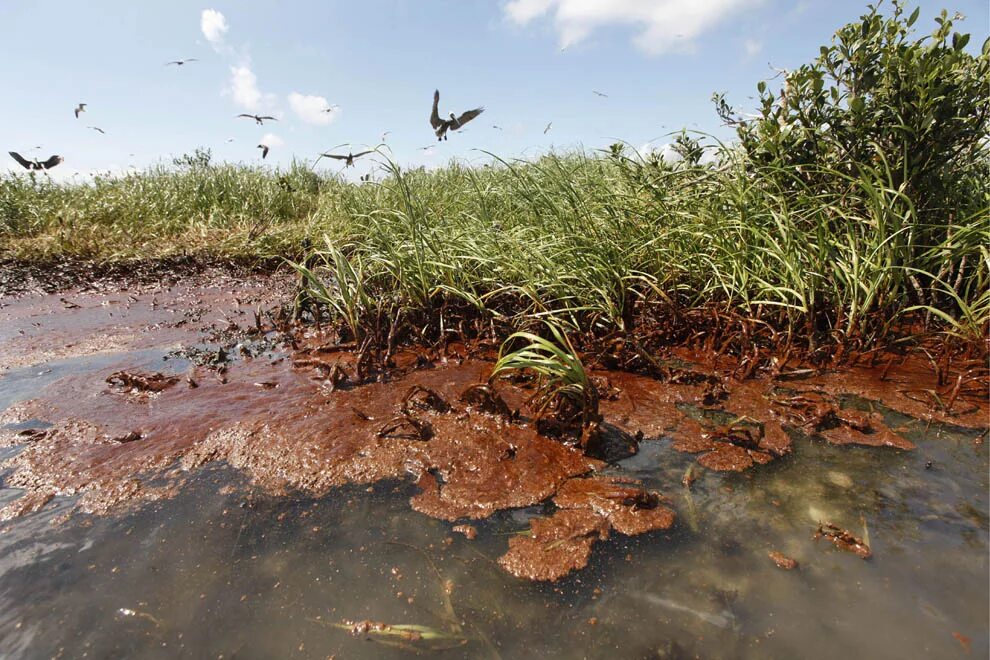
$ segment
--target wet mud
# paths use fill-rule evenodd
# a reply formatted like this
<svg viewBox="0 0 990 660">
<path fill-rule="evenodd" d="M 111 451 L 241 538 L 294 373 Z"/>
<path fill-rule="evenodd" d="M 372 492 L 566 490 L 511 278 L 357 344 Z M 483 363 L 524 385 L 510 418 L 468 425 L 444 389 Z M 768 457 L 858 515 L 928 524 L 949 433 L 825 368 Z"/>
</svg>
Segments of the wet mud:
<svg viewBox="0 0 990 660">
<path fill-rule="evenodd" d="M 673 527 L 676 514 L 663 494 L 624 476 L 606 475 L 614 458 L 608 450 L 588 457 L 578 447 L 539 434 L 523 406 L 532 390 L 504 379 L 487 386 L 491 356 L 460 344 L 441 352 L 409 347 L 396 356 L 396 368 L 361 379 L 352 346 L 336 346 L 313 328 L 286 328 L 273 309 L 283 298 L 288 281 L 259 279 L 195 281 L 116 292 L 68 292 L 4 299 L 0 314 L 0 379 L 44 371 L 47 362 L 101 356 L 98 366 L 60 374 L 29 400 L 14 400 L 0 415 L 0 443 L 12 453 L 3 463 L 5 485 L 25 491 L 0 511 L 6 521 L 43 508 L 56 497 L 73 496 L 75 509 L 98 515 L 175 495 L 200 468 L 222 462 L 243 472 L 254 485 L 272 494 L 302 493 L 315 498 L 347 485 L 403 480 L 416 485 L 409 507 L 432 518 L 453 523 L 470 539 L 474 528 L 460 525 L 543 503 L 548 514 L 529 521 L 529 531 L 512 537 L 497 564 L 514 576 L 553 581 L 587 565 L 595 544 L 613 535 L 636 536 Z M 907 451 L 915 447 L 878 412 L 889 409 L 917 418 L 975 427 L 986 426 L 987 401 L 962 393 L 951 410 L 924 407 L 914 392 L 939 389 L 912 363 L 872 372 L 856 369 L 798 379 L 736 381 L 711 371 L 710 376 L 722 384 L 715 393 L 707 382 L 665 382 L 630 373 L 602 372 L 612 391 L 601 403 L 606 440 L 630 457 L 650 443 L 668 443 L 675 450 L 695 456 L 700 469 L 741 473 L 787 458 L 798 441 L 855 444 L 881 451 Z M 861 542 L 821 528 L 822 534 L 862 556 Z M 134 359 L 137 350 L 157 351 L 157 365 L 147 355 Z"/>
</svg>

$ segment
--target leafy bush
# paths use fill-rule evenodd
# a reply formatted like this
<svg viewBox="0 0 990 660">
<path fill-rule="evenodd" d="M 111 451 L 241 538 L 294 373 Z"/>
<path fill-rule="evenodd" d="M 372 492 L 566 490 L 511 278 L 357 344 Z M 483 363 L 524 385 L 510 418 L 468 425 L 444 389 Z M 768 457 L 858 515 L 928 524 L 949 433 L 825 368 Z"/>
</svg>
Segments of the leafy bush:
<svg viewBox="0 0 990 660">
<path fill-rule="evenodd" d="M 904 194 L 914 207 L 917 217 L 927 222 L 943 222 L 949 214 L 961 212 L 959 188 L 967 177 L 981 176 L 987 181 L 987 138 L 990 133 L 990 39 L 976 56 L 966 51 L 971 35 L 954 32 L 954 20 L 943 10 L 931 35 L 915 39 L 913 27 L 920 13 L 917 8 L 907 17 L 903 0 L 893 0 L 890 16 L 884 16 L 876 4 L 858 21 L 842 27 L 814 61 L 785 74 L 783 88 L 775 95 L 763 81 L 758 86 L 760 105 L 757 119 L 745 122 L 732 114 L 724 100 L 716 96 L 720 114 L 737 128 L 739 140 L 754 167 L 779 166 L 788 183 L 804 183 L 812 189 L 844 187 L 844 180 L 835 173 L 854 179 L 871 170 L 879 171 L 893 189 Z"/>
</svg>

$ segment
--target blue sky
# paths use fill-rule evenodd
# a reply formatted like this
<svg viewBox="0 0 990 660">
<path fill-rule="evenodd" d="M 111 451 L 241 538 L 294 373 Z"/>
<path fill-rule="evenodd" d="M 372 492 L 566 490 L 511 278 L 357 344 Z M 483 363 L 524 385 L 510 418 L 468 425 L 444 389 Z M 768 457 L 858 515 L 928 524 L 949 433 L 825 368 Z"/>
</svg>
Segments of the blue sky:
<svg viewBox="0 0 990 660">
<path fill-rule="evenodd" d="M 437 165 L 451 158 L 481 160 L 481 149 L 509 158 L 533 156 L 551 148 L 601 148 L 620 138 L 636 146 L 666 143 L 665 134 L 683 127 L 724 135 L 709 99 L 713 91 L 725 91 L 731 103 L 746 110 L 758 80 L 774 75 L 769 66 L 789 68 L 810 60 L 838 27 L 865 12 L 866 2 L 845 0 L 521 0 L 440 2 L 432 0 L 287 0 L 279 3 L 238 0 L 172 0 L 166 3 L 119 0 L 13 2 L 0 0 L 1 88 L 7 91 L 0 131 L 2 147 L 42 158 L 57 152 L 66 158 L 57 175 L 142 167 L 204 145 L 220 160 L 259 162 L 258 142 L 265 141 L 273 147 L 265 165 L 286 165 L 294 158 L 309 159 L 344 142 L 359 147 L 379 144 L 383 131 L 394 158 L 403 165 Z M 987 35 L 990 12 L 986 0 L 953 0 L 953 4 L 925 1 L 919 28 L 928 32 L 932 18 L 942 7 L 968 16 L 961 29 L 972 32 L 977 49 Z M 434 88 L 441 89 L 441 114 L 483 105 L 487 112 L 438 146 L 427 122 Z M 263 127 L 234 116 L 243 111 L 274 115 L 280 120 Z M 183 67 L 163 66 L 169 59 L 199 58 Z M 71 112 L 78 102 L 87 102 L 88 109 L 77 121 Z M 369 159 L 348 173 L 355 177 L 374 165 Z M 333 114 L 320 112 L 325 103 L 340 105 Z M 339 169 L 337 161 L 321 161 L 320 168 Z M 12 171 L 17 165 L 7 158 L 1 167 Z"/>
</svg>

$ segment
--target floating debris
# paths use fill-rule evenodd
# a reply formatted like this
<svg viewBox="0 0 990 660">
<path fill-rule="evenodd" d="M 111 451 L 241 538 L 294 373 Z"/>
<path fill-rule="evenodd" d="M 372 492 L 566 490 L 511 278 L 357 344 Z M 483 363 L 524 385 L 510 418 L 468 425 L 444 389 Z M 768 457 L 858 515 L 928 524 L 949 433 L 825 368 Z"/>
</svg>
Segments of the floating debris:
<svg viewBox="0 0 990 660">
<path fill-rule="evenodd" d="M 868 544 L 861 539 L 854 536 L 849 532 L 829 522 L 819 523 L 818 529 L 812 539 L 817 540 L 823 537 L 828 539 L 838 548 L 855 554 L 865 560 L 871 557 L 872 553 Z"/>
<path fill-rule="evenodd" d="M 786 570 L 792 570 L 798 567 L 798 562 L 795 560 L 777 551 L 769 551 L 768 554 L 769 558 L 774 562 L 777 567 Z"/>
<path fill-rule="evenodd" d="M 128 608 L 120 608 L 116 611 L 118 616 L 128 618 L 141 619 L 151 623 L 157 627 L 161 627 L 161 621 L 152 615 L 148 613 Z"/>
<path fill-rule="evenodd" d="M 145 374 L 136 372 L 118 371 L 107 377 L 106 382 L 116 387 L 138 393 L 159 393 L 179 382 L 179 377 L 160 373 Z"/>
<path fill-rule="evenodd" d="M 469 540 L 474 540 L 477 536 L 477 532 L 476 528 L 472 525 L 468 524 L 461 524 L 453 526 L 452 531 L 457 532 L 462 534 Z"/>
</svg>

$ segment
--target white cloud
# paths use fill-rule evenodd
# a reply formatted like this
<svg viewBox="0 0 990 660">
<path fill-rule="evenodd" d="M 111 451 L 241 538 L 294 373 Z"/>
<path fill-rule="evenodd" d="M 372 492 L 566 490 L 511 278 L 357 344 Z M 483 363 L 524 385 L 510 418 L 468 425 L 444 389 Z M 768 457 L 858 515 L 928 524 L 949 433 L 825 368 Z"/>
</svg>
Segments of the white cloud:
<svg viewBox="0 0 990 660">
<path fill-rule="evenodd" d="M 744 50 L 747 58 L 752 58 L 762 52 L 764 45 L 763 41 L 755 39 L 749 38 L 744 41 Z"/>
<path fill-rule="evenodd" d="M 293 91 L 288 97 L 289 106 L 303 122 L 315 125 L 329 125 L 339 113 L 339 108 L 335 107 L 329 112 L 325 111 L 332 106 L 325 97 L 312 95 L 304 95 Z"/>
<path fill-rule="evenodd" d="M 261 139 L 259 143 L 267 146 L 271 148 L 276 148 L 284 146 L 285 142 L 278 135 L 271 133 L 266 133 Z"/>
<path fill-rule="evenodd" d="M 683 157 L 674 149 L 672 143 L 666 143 L 659 145 L 652 142 L 648 142 L 640 147 L 639 151 L 640 155 L 646 157 L 652 154 L 656 153 L 663 162 L 670 164 L 676 163 L 682 161 Z"/>
<path fill-rule="evenodd" d="M 703 152 L 698 162 L 702 165 L 717 165 L 721 163 L 723 155 L 721 149 L 714 147 L 706 147 Z"/>
<path fill-rule="evenodd" d="M 228 91 L 232 96 L 235 104 L 246 110 L 256 112 L 264 108 L 274 107 L 275 98 L 273 94 L 264 93 L 259 89 L 256 76 L 247 64 L 231 67 L 231 77 Z"/>
<path fill-rule="evenodd" d="M 543 15 L 553 12 L 553 20 L 558 33 L 561 47 L 565 48 L 583 40 L 596 28 L 608 25 L 632 25 L 642 30 L 633 39 L 634 43 L 647 54 L 656 55 L 675 49 L 684 49 L 703 33 L 742 9 L 760 4 L 763 0 L 695 0 L 691 2 L 683 0 L 511 0 L 503 8 L 512 21 L 524 25 Z"/>
<path fill-rule="evenodd" d="M 201 14 L 201 30 L 206 39 L 211 43 L 215 49 L 219 49 L 223 44 L 224 38 L 229 28 L 225 16 L 219 11 L 212 9 L 204 9 Z"/>
</svg>

